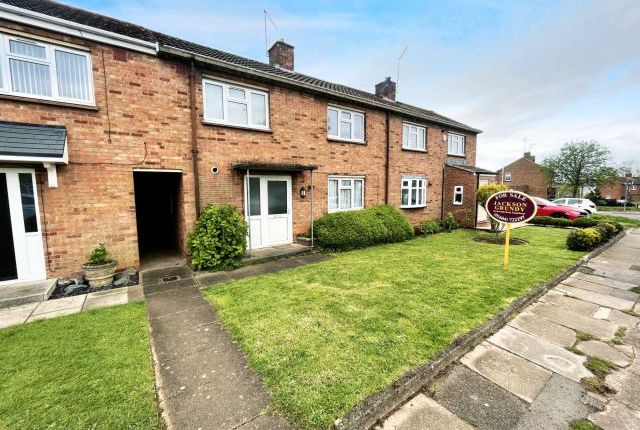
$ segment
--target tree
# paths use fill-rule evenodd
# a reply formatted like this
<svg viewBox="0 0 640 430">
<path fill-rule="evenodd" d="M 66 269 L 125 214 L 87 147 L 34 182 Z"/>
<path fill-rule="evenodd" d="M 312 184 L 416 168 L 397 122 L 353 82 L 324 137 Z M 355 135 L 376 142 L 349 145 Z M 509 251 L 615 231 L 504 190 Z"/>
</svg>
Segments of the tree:
<svg viewBox="0 0 640 430">
<path fill-rule="evenodd" d="M 562 146 L 558 155 L 546 158 L 543 163 L 546 175 L 552 185 L 558 184 L 569 186 L 574 196 L 578 196 L 584 186 L 596 187 L 614 181 L 618 175 L 618 170 L 609 165 L 610 157 L 610 150 L 594 141 L 577 141 L 566 143 Z"/>
<path fill-rule="evenodd" d="M 480 186 L 476 193 L 476 202 L 480 205 L 486 210 L 486 203 L 490 196 L 498 192 L 505 191 L 509 189 L 506 185 L 499 183 L 488 183 Z M 500 223 L 496 221 L 490 216 L 489 219 L 492 231 L 496 231 L 496 232 L 500 230 Z"/>
</svg>

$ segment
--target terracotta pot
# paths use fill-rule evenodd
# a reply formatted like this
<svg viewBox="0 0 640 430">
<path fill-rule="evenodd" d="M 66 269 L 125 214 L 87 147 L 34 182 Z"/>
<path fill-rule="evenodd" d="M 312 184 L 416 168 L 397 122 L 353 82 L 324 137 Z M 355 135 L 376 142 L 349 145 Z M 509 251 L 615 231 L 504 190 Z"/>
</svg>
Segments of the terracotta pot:
<svg viewBox="0 0 640 430">
<path fill-rule="evenodd" d="M 97 288 L 110 284 L 113 280 L 115 271 L 117 265 L 117 261 L 113 261 L 100 265 L 96 265 L 89 263 L 84 264 L 80 267 L 85 271 L 85 277 L 89 283 L 90 287 Z"/>
</svg>

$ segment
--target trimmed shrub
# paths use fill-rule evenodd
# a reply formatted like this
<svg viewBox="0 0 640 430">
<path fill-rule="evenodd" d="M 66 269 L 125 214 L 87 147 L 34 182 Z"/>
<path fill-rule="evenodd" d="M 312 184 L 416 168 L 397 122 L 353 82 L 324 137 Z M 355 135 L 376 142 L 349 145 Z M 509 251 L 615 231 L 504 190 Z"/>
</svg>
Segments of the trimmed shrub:
<svg viewBox="0 0 640 430">
<path fill-rule="evenodd" d="M 460 227 L 452 213 L 448 213 L 445 217 L 441 222 L 441 226 L 443 231 L 450 232 Z"/>
<path fill-rule="evenodd" d="M 223 270 L 235 268 L 241 265 L 241 260 L 245 253 L 247 229 L 247 224 L 243 216 L 233 205 L 209 205 L 204 210 L 197 221 L 193 231 L 188 235 L 187 246 L 192 258 L 192 265 L 198 270 Z"/>
<path fill-rule="evenodd" d="M 443 231 L 440 221 L 434 220 L 423 221 L 420 225 L 419 230 L 422 235 L 429 235 L 439 233 Z"/>
<path fill-rule="evenodd" d="M 601 241 L 600 233 L 595 228 L 583 228 L 585 229 L 573 230 L 568 234 L 566 242 L 568 249 L 576 251 L 588 251 L 594 249 Z"/>
<path fill-rule="evenodd" d="M 592 227 L 596 226 L 600 221 L 596 219 L 589 217 L 579 217 L 581 218 L 577 218 L 571 222 L 571 225 L 575 227 L 581 228 L 585 228 Z"/>
<path fill-rule="evenodd" d="M 314 222 L 314 232 L 316 236 L 318 245 L 324 248 L 332 250 L 347 250 L 365 247 L 378 244 L 405 241 L 413 237 L 414 233 L 413 227 L 406 217 L 397 209 L 389 205 L 379 205 L 357 211 L 339 212 L 325 215 Z"/>
</svg>

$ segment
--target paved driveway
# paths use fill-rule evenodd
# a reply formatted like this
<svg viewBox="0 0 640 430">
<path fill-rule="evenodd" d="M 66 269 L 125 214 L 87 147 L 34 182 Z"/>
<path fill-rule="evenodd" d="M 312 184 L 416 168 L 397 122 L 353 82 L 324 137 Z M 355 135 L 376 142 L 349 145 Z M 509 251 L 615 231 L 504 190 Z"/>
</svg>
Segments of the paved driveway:
<svg viewBox="0 0 640 430">
<path fill-rule="evenodd" d="M 462 358 L 423 392 L 414 397 L 384 421 L 376 430 L 503 429 L 535 430 L 540 429 L 568 429 L 571 421 L 586 418 L 606 430 L 623 429 L 640 429 L 640 360 L 635 359 L 640 350 L 640 335 L 639 330 L 640 296 L 630 290 L 640 284 L 640 228 L 601 254 L 535 302 L 500 330 Z M 594 380 L 594 375 L 585 367 L 588 357 L 599 357 L 614 363 L 617 368 L 603 381 L 618 393 L 612 395 L 602 395 L 587 391 L 585 382 Z"/>
</svg>

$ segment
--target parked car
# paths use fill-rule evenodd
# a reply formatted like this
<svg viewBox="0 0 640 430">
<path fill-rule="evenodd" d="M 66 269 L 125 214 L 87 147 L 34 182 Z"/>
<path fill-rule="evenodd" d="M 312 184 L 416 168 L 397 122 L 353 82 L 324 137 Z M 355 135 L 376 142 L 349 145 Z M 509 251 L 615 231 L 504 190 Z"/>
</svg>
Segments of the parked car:
<svg viewBox="0 0 640 430">
<path fill-rule="evenodd" d="M 572 220 L 584 216 L 588 215 L 588 211 L 572 206 L 558 205 L 548 200 L 538 197 L 532 197 L 538 206 L 536 216 L 545 216 L 559 218 L 564 218 Z"/>
<path fill-rule="evenodd" d="M 591 214 L 597 213 L 597 208 L 595 204 L 591 200 L 582 198 L 561 198 L 553 200 L 554 204 L 566 206 L 574 206 L 584 210 Z"/>
</svg>

